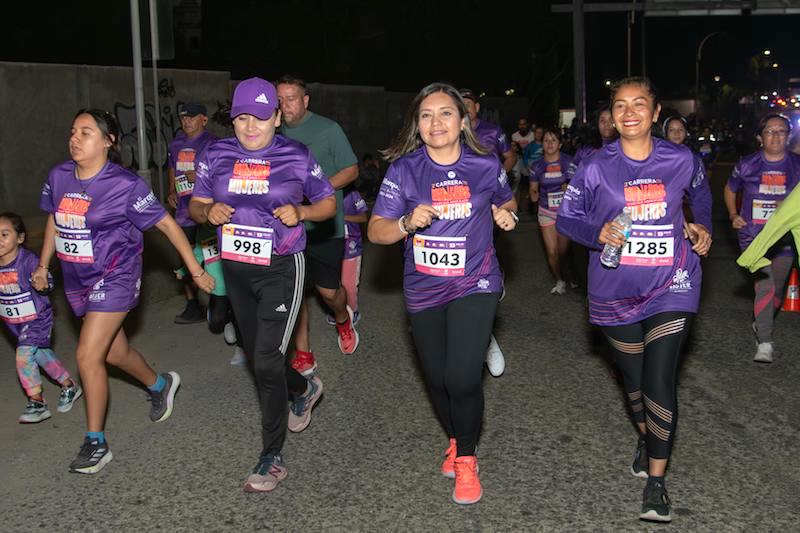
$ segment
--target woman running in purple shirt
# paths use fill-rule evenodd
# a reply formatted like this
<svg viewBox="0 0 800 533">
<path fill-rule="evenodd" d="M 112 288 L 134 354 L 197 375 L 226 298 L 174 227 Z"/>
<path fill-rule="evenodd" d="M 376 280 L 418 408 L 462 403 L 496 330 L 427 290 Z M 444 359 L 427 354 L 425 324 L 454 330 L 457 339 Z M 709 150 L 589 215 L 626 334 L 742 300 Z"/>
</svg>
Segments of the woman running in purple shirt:
<svg viewBox="0 0 800 533">
<path fill-rule="evenodd" d="M 647 78 L 626 78 L 612 88 L 611 111 L 620 139 L 607 145 L 582 164 L 568 186 L 557 219 L 557 230 L 590 249 L 588 286 L 590 322 L 601 327 L 610 343 L 617 364 L 623 375 L 625 391 L 640 436 L 631 470 L 636 477 L 647 477 L 640 519 L 667 522 L 672 518 L 664 477 L 677 424 L 676 378 L 679 361 L 694 316 L 698 310 L 702 277 L 700 258 L 708 253 L 711 243 L 711 196 L 707 181 L 696 169 L 697 163 L 689 149 L 651 136 L 651 131 L 660 111 L 653 88 Z M 600 261 L 601 250 L 606 243 L 622 249 L 620 264 L 615 268 L 604 267 Z M 633 221 L 631 232 L 626 236 L 621 225 L 613 221 L 624 209 L 628 210 Z M 696 222 L 686 223 L 682 203 L 687 195 Z"/>
<path fill-rule="evenodd" d="M 392 163 L 383 181 L 368 228 L 369 240 L 379 244 L 392 244 L 404 240 L 404 293 L 414 339 L 435 411 L 450 440 L 441 469 L 443 476 L 456 479 L 452 500 L 459 504 L 474 504 L 483 496 L 475 453 L 483 414 L 482 368 L 503 283 L 493 244 L 493 225 L 510 232 L 516 225 L 515 202 L 500 160 L 480 146 L 470 125 L 464 101 L 456 89 L 446 84 L 434 83 L 421 90 L 412 103 L 397 139 L 383 154 Z"/>
<path fill-rule="evenodd" d="M 60 261 L 66 297 L 74 313 L 83 319 L 76 354 L 76 358 L 85 394 L 88 431 L 78 456 L 70 465 L 70 472 L 95 474 L 113 458 L 104 433 L 108 394 L 107 363 L 116 366 L 147 387 L 150 395 L 152 422 L 162 422 L 172 414 L 174 396 L 181 382 L 177 372 L 156 374 L 138 351 L 130 347 L 122 324 L 129 311 L 138 304 L 141 287 L 143 232 L 154 226 L 164 233 L 177 250 L 198 286 L 208 292 L 215 284 L 197 262 L 182 229 L 161 205 L 148 185 L 139 177 L 119 165 L 119 127 L 113 115 L 99 109 L 80 110 L 73 121 L 69 145 L 71 160 L 52 168 L 42 191 L 40 207 L 49 214 L 40 257 L 41 261 L 32 278 L 34 288 L 41 291 L 47 287 L 48 264 L 55 253 Z"/>
</svg>

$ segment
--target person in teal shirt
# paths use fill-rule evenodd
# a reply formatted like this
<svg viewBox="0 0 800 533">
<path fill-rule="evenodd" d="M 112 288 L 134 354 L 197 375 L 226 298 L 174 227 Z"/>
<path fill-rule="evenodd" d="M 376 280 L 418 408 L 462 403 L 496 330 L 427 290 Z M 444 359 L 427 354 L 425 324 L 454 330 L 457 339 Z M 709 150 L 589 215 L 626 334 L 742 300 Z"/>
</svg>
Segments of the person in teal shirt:
<svg viewBox="0 0 800 533">
<path fill-rule="evenodd" d="M 282 118 L 281 135 L 303 143 L 307 146 L 336 191 L 337 210 L 335 218 L 316 223 L 306 223 L 307 237 L 306 251 L 308 280 L 306 286 L 313 284 L 335 318 L 340 350 L 345 354 L 353 354 L 359 345 L 359 337 L 353 323 L 353 311 L 347 305 L 346 291 L 341 284 L 341 268 L 344 251 L 344 226 L 343 189 L 358 178 L 358 161 L 342 128 L 334 121 L 308 110 L 309 96 L 305 81 L 294 76 L 284 75 L 276 83 Z M 316 363 L 310 345 L 307 300 L 302 306 L 298 318 L 295 335 L 295 357 L 292 364 L 295 370 L 309 378 L 316 371 Z"/>
</svg>

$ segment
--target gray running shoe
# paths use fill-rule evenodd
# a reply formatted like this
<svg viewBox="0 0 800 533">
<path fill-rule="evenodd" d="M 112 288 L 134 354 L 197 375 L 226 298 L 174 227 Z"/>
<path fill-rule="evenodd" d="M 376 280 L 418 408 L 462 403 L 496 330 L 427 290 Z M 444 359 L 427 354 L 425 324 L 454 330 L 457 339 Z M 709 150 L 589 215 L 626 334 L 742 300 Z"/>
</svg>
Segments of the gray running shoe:
<svg viewBox="0 0 800 533">
<path fill-rule="evenodd" d="M 112 460 L 113 456 L 107 442 L 100 443 L 100 442 L 86 437 L 78 455 L 76 459 L 70 464 L 69 471 L 73 473 L 94 474 L 98 472 L 107 464 Z"/>
<path fill-rule="evenodd" d="M 310 424 L 312 409 L 322 396 L 323 388 L 323 383 L 316 375 L 308 380 L 310 390 L 295 399 L 290 408 L 288 420 L 288 429 L 293 432 L 301 432 Z"/>
<path fill-rule="evenodd" d="M 46 403 L 31 399 L 29 399 L 25 410 L 22 415 L 20 415 L 18 419 L 19 423 L 26 424 L 37 423 L 47 419 L 51 418 L 51 413 L 48 408 Z"/>
<path fill-rule="evenodd" d="M 172 371 L 160 375 L 165 379 L 166 383 L 160 392 L 150 392 L 151 409 L 150 418 L 153 422 L 161 422 L 167 419 L 172 414 L 174 399 L 175 395 L 181 383 L 180 377 L 176 372 Z"/>
<path fill-rule="evenodd" d="M 76 382 L 71 386 L 62 388 L 60 393 L 57 411 L 63 413 L 69 412 L 72 408 L 75 402 L 81 397 L 83 392 L 81 387 Z"/>
<path fill-rule="evenodd" d="M 644 435 L 640 435 L 638 440 L 636 449 L 631 467 L 631 474 L 636 477 L 647 479 L 648 477 L 648 459 L 646 447 L 646 439 Z"/>
<path fill-rule="evenodd" d="M 649 480 L 643 492 L 643 501 L 640 519 L 649 521 L 662 522 L 670 522 L 672 518 L 671 515 L 671 502 L 667 493 L 666 487 L 660 482 Z"/>
<path fill-rule="evenodd" d="M 260 459 L 258 465 L 254 468 L 253 473 L 249 475 L 245 483 L 244 488 L 244 492 L 270 492 L 275 489 L 280 482 L 287 477 L 288 473 L 280 454 L 263 454 Z"/>
</svg>

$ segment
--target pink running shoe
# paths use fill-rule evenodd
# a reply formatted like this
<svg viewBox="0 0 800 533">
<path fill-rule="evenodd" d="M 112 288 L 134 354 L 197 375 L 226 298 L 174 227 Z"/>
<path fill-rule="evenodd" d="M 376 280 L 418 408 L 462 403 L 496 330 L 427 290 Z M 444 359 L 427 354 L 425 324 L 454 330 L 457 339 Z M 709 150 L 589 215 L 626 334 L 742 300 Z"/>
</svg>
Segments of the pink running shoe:
<svg viewBox="0 0 800 533">
<path fill-rule="evenodd" d="M 467 505 L 476 503 L 482 498 L 482 487 L 478 475 L 478 465 L 476 456 L 460 456 L 455 459 L 454 463 L 456 476 L 455 487 L 452 496 L 454 502 L 461 505 Z"/>
</svg>

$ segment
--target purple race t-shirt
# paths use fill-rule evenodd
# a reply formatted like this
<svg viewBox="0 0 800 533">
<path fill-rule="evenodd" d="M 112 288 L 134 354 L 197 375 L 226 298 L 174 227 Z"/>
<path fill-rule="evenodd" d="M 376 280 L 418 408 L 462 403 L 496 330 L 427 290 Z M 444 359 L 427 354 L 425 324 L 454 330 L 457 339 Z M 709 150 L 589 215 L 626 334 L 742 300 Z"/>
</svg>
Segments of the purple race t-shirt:
<svg viewBox="0 0 800 533">
<path fill-rule="evenodd" d="M 742 203 L 739 215 L 748 223 L 738 231 L 738 238 L 741 249 L 744 250 L 761 230 L 780 204 L 795 187 L 800 179 L 800 156 L 790 152 L 780 161 L 774 162 L 767 161 L 763 155 L 763 151 L 741 158 L 736 165 L 726 185 L 735 193 L 742 192 Z"/>
<path fill-rule="evenodd" d="M 687 195 L 696 222 L 711 230 L 711 193 L 705 174 L 697 169 L 698 164 L 689 149 L 653 137 L 653 150 L 646 160 L 636 161 L 625 156 L 618 141 L 612 142 L 580 165 L 575 176 L 570 182 L 558 213 L 557 228 L 559 232 L 590 248 L 588 285 L 590 322 L 603 326 L 633 324 L 658 313 L 669 311 L 697 312 L 699 304 L 702 274 L 699 256 L 691 250 L 691 242 L 683 236 L 684 221 L 683 200 Z M 602 226 L 616 217 L 627 206 L 631 211 L 633 230 L 624 248 L 620 266 L 613 269 L 601 265 L 599 259 L 602 248 L 598 241 Z"/>
<path fill-rule="evenodd" d="M 511 148 L 506 135 L 501 128 L 489 122 L 478 119 L 473 127 L 475 133 L 479 143 L 486 148 L 497 154 L 501 161 L 504 153 L 508 152 Z"/>
<path fill-rule="evenodd" d="M 188 208 L 194 185 L 187 177 L 187 173 L 195 172 L 196 161 L 200 160 L 203 150 L 212 142 L 218 138 L 207 131 L 203 132 L 190 140 L 182 131 L 170 142 L 168 153 L 169 166 L 174 172 L 177 197 L 177 205 L 175 215 L 176 222 L 183 227 L 190 227 L 197 224 L 189 217 Z"/>
<path fill-rule="evenodd" d="M 127 276 L 132 283 L 141 284 L 141 256 L 143 249 L 143 232 L 159 222 L 167 213 L 150 188 L 139 176 L 110 161 L 92 178 L 85 180 L 77 179 L 75 163 L 70 160 L 52 168 L 41 193 L 40 208 L 53 215 L 56 229 L 56 253 L 61 263 L 67 297 L 72 305 L 88 289 L 110 276 Z"/>
<path fill-rule="evenodd" d="M 568 170 L 573 157 L 560 152 L 559 159 L 553 162 L 548 162 L 543 158 L 534 163 L 531 168 L 530 181 L 539 183 L 539 203 L 540 207 L 553 211 L 558 209 L 563 197 L 563 185 L 568 182 Z"/>
<path fill-rule="evenodd" d="M 432 205 L 440 214 L 431 225 L 405 238 L 404 292 L 408 311 L 412 313 L 439 306 L 471 294 L 501 292 L 503 283 L 493 244 L 494 225 L 491 205 L 500 206 L 513 198 L 506 175 L 496 155 L 479 156 L 462 144 L 460 158 L 452 165 L 439 165 L 432 160 L 423 146 L 392 163 L 383 180 L 373 212 L 387 219 L 398 219 L 421 204 Z"/>
<path fill-rule="evenodd" d="M 344 259 L 349 259 L 361 256 L 363 252 L 362 247 L 362 237 L 361 224 L 354 222 L 345 222 L 345 246 Z M 344 195 L 343 204 L 345 216 L 357 215 L 369 211 L 366 203 L 357 190 L 351 189 L 348 193 Z"/>
<path fill-rule="evenodd" d="M 19 252 L 16 258 L 6 266 L 0 266 L 0 317 L 17 340 L 17 346 L 49 347 L 53 322 L 53 315 L 51 305 L 48 297 L 35 291 L 31 285 L 30 279 L 39 264 L 39 259 L 36 254 L 24 248 L 19 248 Z M 53 277 L 48 272 L 48 281 L 51 289 L 53 285 Z"/>
<path fill-rule="evenodd" d="M 235 137 L 225 138 L 212 143 L 206 150 L 198 165 L 193 196 L 224 203 L 233 207 L 235 211 L 229 224 L 216 228 L 224 260 L 226 255 L 223 228 L 232 235 L 241 233 L 231 225 L 248 227 L 271 242 L 271 253 L 275 255 L 290 255 L 304 250 L 306 242 L 305 226 L 301 222 L 292 228 L 273 217 L 273 210 L 283 205 L 300 205 L 305 197 L 313 204 L 334 194 L 334 190 L 321 168 L 305 145 L 276 134 L 273 140 L 265 149 L 250 151 L 243 148 Z M 255 261 L 240 257 L 233 260 L 265 264 Z M 232 247 L 230 253 L 237 253 Z"/>
</svg>

